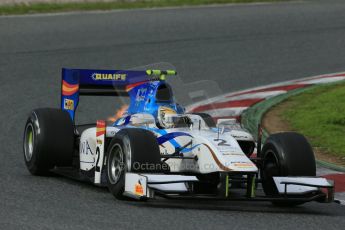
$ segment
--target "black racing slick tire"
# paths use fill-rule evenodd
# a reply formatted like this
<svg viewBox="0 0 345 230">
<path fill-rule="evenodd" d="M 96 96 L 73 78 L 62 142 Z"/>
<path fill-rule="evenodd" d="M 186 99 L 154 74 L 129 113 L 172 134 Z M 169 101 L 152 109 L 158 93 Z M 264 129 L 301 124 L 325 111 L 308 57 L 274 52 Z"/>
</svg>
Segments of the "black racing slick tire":
<svg viewBox="0 0 345 230">
<path fill-rule="evenodd" d="M 45 176 L 50 174 L 50 170 L 57 166 L 71 166 L 74 152 L 74 125 L 68 113 L 59 109 L 45 108 L 37 109 L 32 111 L 26 123 L 24 134 L 23 146 L 25 163 L 30 173 L 34 175 Z"/>
<path fill-rule="evenodd" d="M 263 162 L 261 170 L 262 185 L 266 195 L 271 196 L 279 196 L 279 194 L 273 179 L 274 176 L 316 176 L 316 166 L 314 154 L 312 148 L 307 140 L 303 135 L 293 132 L 284 132 L 270 135 L 263 147 L 262 152 Z M 282 201 L 284 202 L 273 202 L 273 204 L 280 206 L 294 206 L 304 203 L 300 202 Z"/>
<path fill-rule="evenodd" d="M 200 116 L 204 121 L 208 127 L 213 128 L 211 127 L 216 127 L 216 124 L 213 118 L 209 114 L 203 113 L 192 113 L 192 114 Z"/>
<path fill-rule="evenodd" d="M 128 129 L 124 129 L 118 132 L 112 139 L 107 149 L 107 158 L 106 162 L 107 174 L 107 180 L 108 188 L 115 198 L 122 200 L 127 198 L 123 195 L 125 184 L 125 176 L 126 172 L 145 173 L 163 173 L 171 171 L 166 163 L 162 162 L 158 143 L 155 136 L 150 131 L 142 129 L 130 128 Z"/>
</svg>

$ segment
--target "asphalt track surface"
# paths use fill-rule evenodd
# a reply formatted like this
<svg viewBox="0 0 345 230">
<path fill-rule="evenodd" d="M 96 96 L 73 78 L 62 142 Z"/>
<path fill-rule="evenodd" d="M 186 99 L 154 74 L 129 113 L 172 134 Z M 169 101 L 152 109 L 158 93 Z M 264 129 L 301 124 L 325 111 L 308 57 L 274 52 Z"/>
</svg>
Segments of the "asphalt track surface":
<svg viewBox="0 0 345 230">
<path fill-rule="evenodd" d="M 345 207 L 340 205 L 311 203 L 297 208 L 277 208 L 268 203 L 232 202 L 184 202 L 158 201 L 146 203 L 124 202 L 116 201 L 106 190 L 59 177 L 34 177 L 29 174 L 23 162 L 22 145 L 22 135 L 27 115 L 31 109 L 39 107 L 55 107 L 59 106 L 60 74 L 61 67 L 103 68 L 131 68 L 159 62 L 171 63 L 178 69 L 185 84 L 203 79 L 216 81 L 222 93 L 280 81 L 345 70 L 345 1 L 314 1 L 310 2 L 201 8 L 122 11 L 117 12 L 17 17 L 0 17 L 0 66 L 1 118 L 0 205 L 0 229 L 213 229 L 343 229 L 345 225 Z M 81 112 L 87 120 L 93 115 L 99 115 L 97 110 L 85 108 Z M 116 104 L 108 99 L 90 101 L 104 108 L 109 108 L 109 102 Z"/>
</svg>

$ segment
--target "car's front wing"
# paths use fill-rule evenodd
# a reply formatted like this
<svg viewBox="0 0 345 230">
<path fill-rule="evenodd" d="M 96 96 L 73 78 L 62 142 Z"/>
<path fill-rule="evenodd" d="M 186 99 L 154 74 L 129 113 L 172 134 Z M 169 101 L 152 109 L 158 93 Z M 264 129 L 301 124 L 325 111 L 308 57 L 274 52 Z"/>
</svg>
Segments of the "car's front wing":
<svg viewBox="0 0 345 230">
<path fill-rule="evenodd" d="M 193 192 L 193 184 L 199 183 L 198 179 L 194 176 L 157 174 L 148 174 L 126 173 L 125 180 L 125 190 L 124 194 L 129 197 L 137 199 L 151 199 L 157 196 L 172 199 L 205 199 L 228 200 L 237 200 L 266 201 L 303 202 L 316 201 L 325 203 L 334 202 L 334 186 L 332 181 L 317 177 L 274 177 L 274 181 L 279 194 L 274 196 L 258 195 L 256 193 L 256 187 L 258 180 L 253 177 L 248 176 L 243 179 L 244 190 L 245 192 L 241 194 L 233 195 L 232 191 L 229 185 L 228 177 L 226 176 L 223 184 L 219 186 L 219 190 L 213 194 L 200 194 Z"/>
</svg>

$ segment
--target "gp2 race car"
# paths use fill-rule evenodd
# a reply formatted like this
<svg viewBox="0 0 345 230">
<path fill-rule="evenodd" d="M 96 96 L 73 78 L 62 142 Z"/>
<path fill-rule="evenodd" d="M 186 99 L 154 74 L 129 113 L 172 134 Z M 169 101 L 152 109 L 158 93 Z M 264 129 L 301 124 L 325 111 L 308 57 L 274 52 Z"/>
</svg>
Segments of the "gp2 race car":
<svg viewBox="0 0 345 230">
<path fill-rule="evenodd" d="M 129 70 L 104 70 L 62 69 L 61 109 L 43 108 L 33 110 L 26 123 L 24 135 L 24 157 L 27 168 L 34 175 L 48 175 L 55 173 L 79 180 L 90 182 L 99 186 L 107 186 L 112 194 L 119 199 L 129 198 L 143 200 L 159 197 L 181 199 L 207 199 L 269 201 L 277 205 L 298 205 L 309 201 L 332 202 L 334 198 L 333 182 L 316 176 L 316 169 L 314 156 L 311 146 L 302 135 L 293 132 L 279 133 L 269 136 L 262 148 L 260 134 L 257 142 L 235 119 L 218 120 L 217 125 L 210 115 L 199 113 L 186 113 L 184 108 L 175 102 L 171 87 L 165 79 L 176 74 L 173 70 L 162 71 L 158 70 L 137 71 Z M 81 95 L 106 96 L 129 96 L 131 102 L 126 112 L 112 124 L 108 124 L 103 120 L 98 120 L 95 124 L 75 125 L 75 113 Z M 257 148 L 257 155 L 252 154 Z"/>
</svg>

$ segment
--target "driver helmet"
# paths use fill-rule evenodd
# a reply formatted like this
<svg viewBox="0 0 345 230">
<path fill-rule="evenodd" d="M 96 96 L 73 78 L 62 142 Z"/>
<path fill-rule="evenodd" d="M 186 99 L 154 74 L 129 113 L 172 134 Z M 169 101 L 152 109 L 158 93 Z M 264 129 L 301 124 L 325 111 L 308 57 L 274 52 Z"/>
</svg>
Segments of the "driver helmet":
<svg viewBox="0 0 345 230">
<path fill-rule="evenodd" d="M 173 128 L 175 125 L 175 123 L 173 119 L 167 119 L 172 115 L 177 115 L 177 111 L 174 109 L 170 107 L 164 106 L 160 106 L 158 109 L 157 117 L 158 123 L 159 126 L 163 128 Z"/>
</svg>

